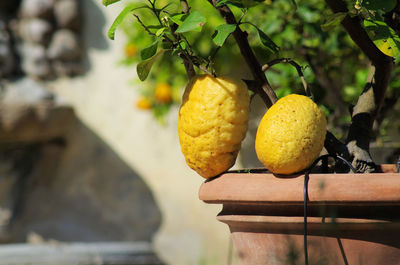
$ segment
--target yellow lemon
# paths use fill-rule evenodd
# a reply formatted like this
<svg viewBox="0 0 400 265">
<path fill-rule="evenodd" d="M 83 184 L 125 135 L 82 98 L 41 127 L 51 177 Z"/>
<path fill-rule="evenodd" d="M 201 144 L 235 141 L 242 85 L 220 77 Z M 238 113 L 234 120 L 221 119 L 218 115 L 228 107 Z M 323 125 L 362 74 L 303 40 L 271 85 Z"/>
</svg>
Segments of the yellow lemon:
<svg viewBox="0 0 400 265">
<path fill-rule="evenodd" d="M 193 78 L 186 87 L 179 112 L 178 125 L 178 132 L 182 153 L 184 154 L 187 164 L 200 175 L 205 178 L 213 177 L 227 170 L 234 165 L 236 158 L 241 146 L 241 142 L 244 138 L 248 127 L 249 111 L 249 96 L 247 87 L 243 80 L 225 77 L 219 77 L 215 78 L 208 75 L 201 75 Z"/>
<path fill-rule="evenodd" d="M 267 169 L 274 173 L 281 174 L 291 174 L 305 169 L 310 166 L 319 155 L 323 147 L 326 133 L 326 119 L 321 109 L 309 98 L 301 95 L 291 94 L 280 99 L 267 111 L 261 121 L 257 131 L 255 145 L 256 152 L 259 159 Z"/>
<path fill-rule="evenodd" d="M 162 83 L 157 85 L 154 94 L 155 98 L 158 102 L 166 104 L 170 102 L 172 98 L 172 89 L 170 85 L 166 83 Z"/>
</svg>

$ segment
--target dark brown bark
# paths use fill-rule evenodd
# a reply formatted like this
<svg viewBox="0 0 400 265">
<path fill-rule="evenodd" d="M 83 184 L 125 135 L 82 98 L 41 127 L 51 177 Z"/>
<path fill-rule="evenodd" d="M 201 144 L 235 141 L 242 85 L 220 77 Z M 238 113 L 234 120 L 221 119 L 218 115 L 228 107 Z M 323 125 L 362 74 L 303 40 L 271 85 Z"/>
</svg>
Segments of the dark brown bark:
<svg viewBox="0 0 400 265">
<path fill-rule="evenodd" d="M 360 96 L 356 105 L 353 110 L 352 117 L 352 123 L 349 130 L 346 145 L 354 167 L 360 171 L 365 172 L 372 172 L 375 168 L 371 157 L 369 153 L 369 143 L 371 138 L 371 134 L 373 122 L 379 112 L 382 105 L 393 67 L 393 58 L 382 53 L 374 44 L 360 23 L 361 21 L 358 16 L 352 17 L 348 15 L 342 20 L 341 24 L 355 43 L 369 59 L 375 70 L 370 81 L 367 83 L 363 92 Z M 341 12 L 348 12 L 345 1 L 340 0 L 326 0 L 327 4 L 334 13 Z"/>
</svg>

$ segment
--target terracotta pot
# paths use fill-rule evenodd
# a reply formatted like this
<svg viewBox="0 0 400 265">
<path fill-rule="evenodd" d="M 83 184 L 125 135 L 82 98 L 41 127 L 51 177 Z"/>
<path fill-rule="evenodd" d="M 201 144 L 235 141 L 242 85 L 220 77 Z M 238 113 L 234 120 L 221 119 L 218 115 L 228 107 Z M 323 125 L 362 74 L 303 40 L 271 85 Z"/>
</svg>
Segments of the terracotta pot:
<svg viewBox="0 0 400 265">
<path fill-rule="evenodd" d="M 400 263 L 400 176 L 394 165 L 381 165 L 382 173 L 366 174 L 310 174 L 308 186 L 307 225 L 307 242 L 308 250 L 304 252 L 304 175 L 280 176 L 269 173 L 250 173 L 228 172 L 218 177 L 203 183 L 200 189 L 199 196 L 205 203 L 223 204 L 223 208 L 216 218 L 229 226 L 236 251 L 242 263 L 250 265 L 303 264 L 306 253 L 310 264 L 392 265 Z"/>
</svg>

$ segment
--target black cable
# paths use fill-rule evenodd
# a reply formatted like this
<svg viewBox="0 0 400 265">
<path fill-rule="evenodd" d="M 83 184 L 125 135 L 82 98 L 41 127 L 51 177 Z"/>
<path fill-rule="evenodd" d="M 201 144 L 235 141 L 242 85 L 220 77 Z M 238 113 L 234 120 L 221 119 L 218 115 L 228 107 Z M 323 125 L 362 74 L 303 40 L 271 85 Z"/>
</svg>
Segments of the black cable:
<svg viewBox="0 0 400 265">
<path fill-rule="evenodd" d="M 308 240 L 307 236 L 308 232 L 307 223 L 307 210 L 308 192 L 308 186 L 309 176 L 308 172 L 305 173 L 304 186 L 304 190 L 303 188 L 304 194 L 304 236 L 304 251 L 305 265 L 308 265 Z"/>
<path fill-rule="evenodd" d="M 357 170 L 353 167 L 351 163 L 344 158 L 338 155 L 332 155 L 329 154 L 318 157 L 309 168 L 305 171 L 304 178 L 304 185 L 303 189 L 304 195 L 304 207 L 303 211 L 304 215 L 304 255 L 305 265 L 308 265 L 308 239 L 307 234 L 308 236 L 307 217 L 307 211 L 308 193 L 308 189 L 309 175 L 312 169 L 322 160 L 326 160 L 330 157 L 335 158 L 335 162 L 338 158 L 339 159 L 345 163 L 354 173 L 357 173 Z"/>
</svg>

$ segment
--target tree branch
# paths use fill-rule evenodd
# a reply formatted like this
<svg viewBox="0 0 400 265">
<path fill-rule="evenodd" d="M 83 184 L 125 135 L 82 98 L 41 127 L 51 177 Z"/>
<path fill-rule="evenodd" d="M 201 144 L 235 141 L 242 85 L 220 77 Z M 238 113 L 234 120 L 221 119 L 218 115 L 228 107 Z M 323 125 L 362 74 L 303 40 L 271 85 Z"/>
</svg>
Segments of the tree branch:
<svg viewBox="0 0 400 265">
<path fill-rule="evenodd" d="M 375 78 L 375 84 L 373 85 L 376 107 L 372 114 L 374 119 L 379 111 L 383 102 L 385 94 L 393 67 L 393 58 L 384 54 L 377 48 L 360 23 L 360 17 L 351 17 L 347 14 L 341 23 L 352 39 L 363 52 L 370 60 L 372 64 L 376 67 Z M 348 12 L 346 4 L 343 0 L 326 0 L 326 2 L 333 12 Z"/>
<path fill-rule="evenodd" d="M 360 23 L 360 17 L 356 16 L 352 17 L 350 15 L 346 15 L 341 23 L 344 28 L 353 40 L 357 45 L 371 61 L 373 65 L 385 64 L 394 60 L 392 58 L 384 54 L 377 48 L 368 35 Z M 347 9 L 346 3 L 342 0 L 326 0 L 326 2 L 330 8 L 334 13 L 340 13 L 338 12 L 346 13 L 350 10 Z"/>
<path fill-rule="evenodd" d="M 182 57 L 183 61 L 186 72 L 189 79 L 189 80 L 196 75 L 196 73 L 193 64 L 190 60 L 185 57 Z M 187 14 L 190 10 L 190 8 L 186 0 L 181 0 L 182 13 Z"/>
<path fill-rule="evenodd" d="M 246 62 L 255 80 L 261 85 L 259 90 L 257 87 L 257 94 L 259 94 L 268 108 L 277 101 L 276 95 L 270 85 L 264 73 L 261 69 L 261 66 L 251 48 L 247 39 L 247 34 L 238 27 L 236 29 L 233 33 L 233 35 L 242 55 Z M 235 17 L 231 10 L 225 5 L 219 6 L 221 7 L 216 7 L 217 1 L 215 0 L 208 0 L 219 12 L 226 22 L 228 24 L 238 25 Z"/>
<path fill-rule="evenodd" d="M 363 92 L 360 96 L 356 105 L 353 110 L 352 117 L 352 121 L 346 142 L 348 150 L 352 158 L 354 167 L 363 172 L 373 172 L 375 168 L 369 153 L 369 145 L 373 122 L 379 112 L 384 100 L 384 96 L 388 85 L 393 67 L 393 58 L 382 53 L 375 45 L 361 25 L 359 16 L 353 17 L 346 15 L 341 24 L 356 44 L 370 60 L 373 66 L 371 74 Z M 348 12 L 346 4 L 343 0 L 326 0 L 326 2 L 333 12 Z"/>
</svg>

